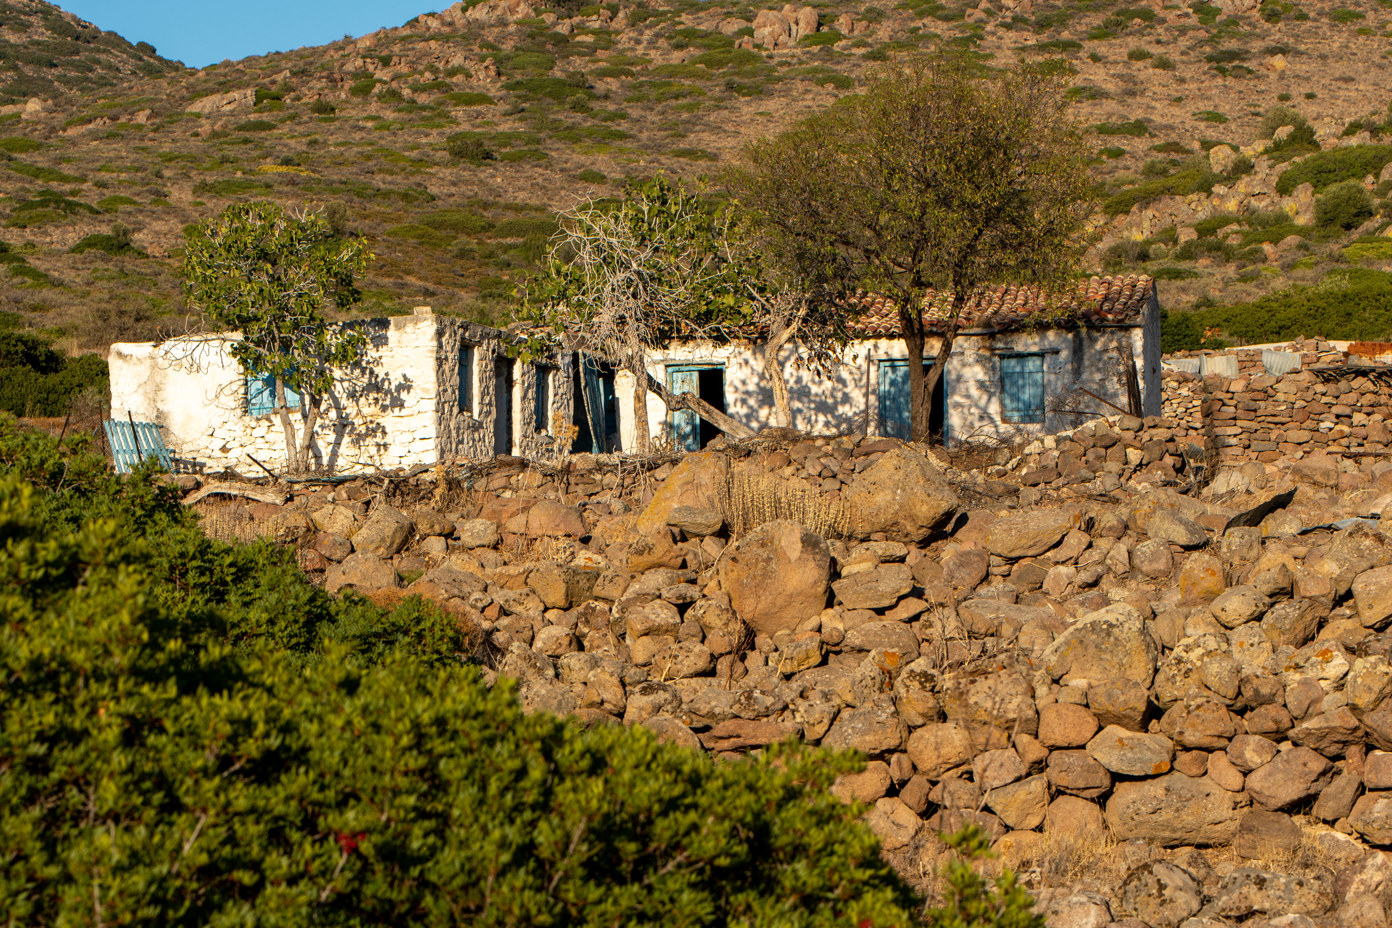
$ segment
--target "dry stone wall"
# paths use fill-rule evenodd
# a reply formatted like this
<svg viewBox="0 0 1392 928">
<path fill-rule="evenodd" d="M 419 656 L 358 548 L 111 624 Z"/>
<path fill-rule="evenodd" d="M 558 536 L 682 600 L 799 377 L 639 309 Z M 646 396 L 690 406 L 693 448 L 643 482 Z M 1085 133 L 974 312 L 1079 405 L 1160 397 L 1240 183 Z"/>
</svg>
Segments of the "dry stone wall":
<svg viewBox="0 0 1392 928">
<path fill-rule="evenodd" d="M 1392 540 L 1372 518 L 1338 528 L 1325 523 L 1378 511 L 1392 500 L 1392 461 L 1308 455 L 1298 463 L 1250 461 L 1204 477 L 1172 427 L 1125 417 L 1040 441 L 1019 456 L 967 472 L 899 441 L 842 438 L 766 440 L 661 462 L 577 457 L 556 468 L 509 459 L 388 490 L 360 482 L 298 491 L 286 504 L 246 507 L 246 523 L 298 547 L 301 563 L 333 589 L 356 588 L 382 604 L 421 594 L 482 632 L 487 676 L 516 678 L 525 705 L 595 725 L 644 725 L 662 739 L 728 757 L 790 739 L 864 753 L 866 769 L 837 781 L 838 796 L 861 803 L 887 854 L 907 872 L 922 871 L 939 833 L 973 821 L 988 831 L 1007 860 L 1036 874 L 1066 845 L 1116 869 L 1107 883 L 1045 886 L 1040 902 L 1051 924 L 1222 925 L 1269 917 L 1294 926 L 1384 924 L 1392 884 L 1392 758 Z M 1230 525 L 1235 515 L 1289 488 L 1294 500 L 1253 525 Z"/>
</svg>

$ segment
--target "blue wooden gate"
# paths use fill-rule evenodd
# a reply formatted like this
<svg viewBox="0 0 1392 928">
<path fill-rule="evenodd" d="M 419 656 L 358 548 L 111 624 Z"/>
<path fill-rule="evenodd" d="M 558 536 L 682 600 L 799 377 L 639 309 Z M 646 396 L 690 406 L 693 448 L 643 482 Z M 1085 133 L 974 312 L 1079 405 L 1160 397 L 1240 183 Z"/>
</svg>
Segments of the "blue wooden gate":
<svg viewBox="0 0 1392 928">
<path fill-rule="evenodd" d="M 114 420 L 102 420 L 116 472 L 120 474 L 130 473 L 143 459 L 154 457 L 164 470 L 173 472 L 172 454 L 165 444 L 155 423 Z"/>
<path fill-rule="evenodd" d="M 700 447 L 700 419 L 694 411 L 683 409 L 675 409 L 670 412 L 670 425 L 674 449 L 686 451 L 698 451 Z M 667 371 L 668 389 L 675 394 L 699 395 L 699 376 L 702 366 L 668 366 Z"/>
</svg>

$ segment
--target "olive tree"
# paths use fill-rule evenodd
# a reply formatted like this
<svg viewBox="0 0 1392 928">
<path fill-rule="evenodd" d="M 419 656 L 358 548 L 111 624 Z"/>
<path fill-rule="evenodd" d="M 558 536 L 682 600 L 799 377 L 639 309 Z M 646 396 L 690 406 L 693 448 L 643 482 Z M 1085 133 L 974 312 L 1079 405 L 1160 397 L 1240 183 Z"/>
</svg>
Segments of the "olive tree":
<svg viewBox="0 0 1392 928">
<path fill-rule="evenodd" d="M 335 371 L 360 360 L 367 345 L 367 335 L 355 327 L 331 323 L 325 315 L 326 308 L 346 309 L 360 298 L 354 282 L 373 256 L 360 238 L 340 236 L 319 212 L 290 213 L 267 201 L 231 205 L 219 215 L 187 231 L 183 271 L 185 300 L 216 328 L 238 330 L 241 337 L 230 345 L 230 352 L 249 376 L 275 378 L 274 410 L 284 431 L 289 469 L 296 474 L 308 471 L 314 430 L 326 395 L 334 385 Z M 287 388 L 300 394 L 304 418 L 298 438 L 286 399 Z"/>
<path fill-rule="evenodd" d="M 771 258 L 795 277 L 799 290 L 826 295 L 851 312 L 870 294 L 890 300 L 896 308 L 909 358 L 922 358 L 930 333 L 941 337 L 931 368 L 909 364 L 913 440 L 928 438 L 929 399 L 949 356 L 962 313 L 977 288 L 990 282 L 1057 283 L 1065 277 L 1080 252 L 1082 230 L 1092 204 L 1081 132 L 1066 116 L 1062 82 L 1028 66 L 980 77 L 963 58 L 941 54 L 892 65 L 873 76 L 866 90 L 804 119 L 778 137 L 751 143 L 727 180 L 762 231 Z M 931 290 L 948 295 L 946 304 L 926 323 L 922 305 Z"/>
</svg>

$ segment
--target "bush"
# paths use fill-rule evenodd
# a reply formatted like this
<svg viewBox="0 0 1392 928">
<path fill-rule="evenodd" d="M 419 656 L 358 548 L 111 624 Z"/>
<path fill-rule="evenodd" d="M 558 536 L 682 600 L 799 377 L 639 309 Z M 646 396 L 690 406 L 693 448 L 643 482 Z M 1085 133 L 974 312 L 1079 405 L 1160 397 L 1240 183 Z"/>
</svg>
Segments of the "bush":
<svg viewBox="0 0 1392 928">
<path fill-rule="evenodd" d="M 1361 145 L 1333 149 L 1312 154 L 1283 171 L 1276 183 L 1277 192 L 1287 196 L 1300 184 L 1310 182 L 1317 193 L 1333 185 L 1346 181 L 1358 181 L 1368 175 L 1377 177 L 1385 165 L 1392 161 L 1392 145 Z"/>
<path fill-rule="evenodd" d="M 68 414 L 77 398 L 85 395 L 103 399 L 108 391 L 108 365 L 99 355 L 86 355 L 70 358 L 50 348 L 44 340 L 32 334 L 15 331 L 0 332 L 0 412 L 16 416 L 58 417 Z"/>
<path fill-rule="evenodd" d="M 1392 339 L 1392 273 L 1362 268 L 1352 268 L 1333 272 L 1317 285 L 1292 287 L 1248 303 L 1206 308 L 1190 313 L 1199 327 L 1217 327 L 1229 335 L 1251 343 L 1277 342 L 1305 336 L 1344 340 L 1365 340 L 1384 341 Z"/>
<path fill-rule="evenodd" d="M 1145 120 L 1138 118 L 1127 122 L 1119 123 L 1112 123 L 1106 122 L 1098 124 L 1095 128 L 1099 134 L 1113 136 L 1122 135 L 1140 137 L 1148 136 L 1152 134 Z"/>
<path fill-rule="evenodd" d="M 378 649 L 379 665 L 334 644 L 308 666 L 273 648 L 229 650 L 216 611 L 174 613 L 160 601 L 168 583 L 153 548 L 107 519 L 56 527 L 46 511 L 54 497 L 20 481 L 13 472 L 0 478 L 0 659 L 7 694 L 1 705 L 0 852 L 6 856 L 4 916 L 15 925 L 90 921 L 95 907 L 105 924 L 456 925 L 914 924 L 917 899 L 877 853 L 877 843 L 858 815 L 825 791 L 834 776 L 855 766 L 849 758 L 805 749 L 769 750 L 761 758 L 725 763 L 657 740 L 642 727 L 581 727 L 542 713 L 524 714 L 509 686 L 487 689 L 471 669 L 422 663 L 405 644 Z M 995 891 L 951 870 L 948 909 L 1014 913 L 1012 924 L 1033 928 L 1025 898 L 1007 878 Z M 117 502 L 127 521 L 155 522 L 179 504 L 141 475 Z M 87 487 L 110 482 L 103 471 L 76 474 Z"/>
<path fill-rule="evenodd" d="M 480 165 L 486 161 L 495 159 L 496 155 L 484 142 L 482 137 L 478 133 L 470 132 L 460 132 L 450 135 L 446 140 L 446 150 L 451 159 L 471 164 Z"/>
<path fill-rule="evenodd" d="M 269 120 L 257 119 L 242 122 L 232 127 L 234 131 L 243 132 L 260 132 L 271 131 L 276 128 L 276 124 Z"/>
<path fill-rule="evenodd" d="M 333 115 L 336 111 L 336 106 L 327 100 L 323 99 L 317 99 L 309 104 L 309 110 L 312 114 L 319 115 Z"/>
<path fill-rule="evenodd" d="M 1347 230 L 1353 229 L 1374 215 L 1372 197 L 1359 181 L 1349 180 L 1329 186 L 1324 194 L 1316 198 L 1315 205 L 1316 224 L 1324 226 L 1333 226 Z"/>
</svg>

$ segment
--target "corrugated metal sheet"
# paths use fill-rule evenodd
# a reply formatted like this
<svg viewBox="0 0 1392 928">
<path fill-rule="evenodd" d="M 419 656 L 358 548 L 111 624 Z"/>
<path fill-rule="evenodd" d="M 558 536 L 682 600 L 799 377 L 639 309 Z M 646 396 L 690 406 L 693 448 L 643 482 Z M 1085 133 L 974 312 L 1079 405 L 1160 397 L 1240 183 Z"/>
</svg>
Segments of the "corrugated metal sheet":
<svg viewBox="0 0 1392 928">
<path fill-rule="evenodd" d="M 1218 355 L 1216 356 L 1203 356 L 1201 360 L 1199 374 L 1206 377 L 1215 375 L 1232 378 L 1238 375 L 1238 362 L 1235 355 Z"/>
<path fill-rule="evenodd" d="M 1302 357 L 1300 353 L 1269 350 L 1263 350 L 1262 355 L 1263 366 L 1267 373 L 1273 375 L 1281 375 L 1300 370 L 1302 361 Z"/>
<path fill-rule="evenodd" d="M 1166 360 L 1164 364 L 1174 370 L 1197 375 L 1200 373 L 1200 358 L 1175 358 Z"/>
</svg>

